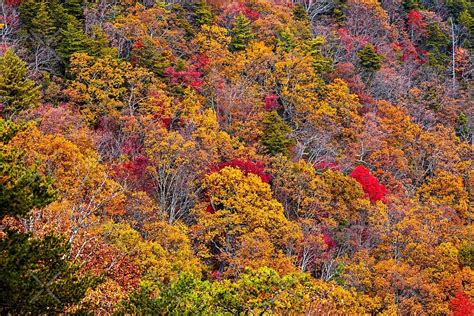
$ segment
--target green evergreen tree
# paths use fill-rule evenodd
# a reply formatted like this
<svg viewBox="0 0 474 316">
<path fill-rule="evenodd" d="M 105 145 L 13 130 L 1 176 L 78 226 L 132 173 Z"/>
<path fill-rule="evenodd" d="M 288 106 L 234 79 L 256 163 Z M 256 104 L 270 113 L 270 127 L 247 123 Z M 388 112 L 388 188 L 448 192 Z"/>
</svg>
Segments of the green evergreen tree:
<svg viewBox="0 0 474 316">
<path fill-rule="evenodd" d="M 290 29 L 287 29 L 279 33 L 279 35 L 277 39 L 277 44 L 279 48 L 286 52 L 289 52 L 296 47 L 296 44 L 293 36 L 289 30 Z"/>
<path fill-rule="evenodd" d="M 183 7 L 193 7 L 187 4 L 182 5 L 179 3 L 174 3 L 172 4 L 171 5 L 171 10 L 175 15 L 176 16 L 175 20 L 180 29 L 181 27 L 185 32 L 185 36 L 189 38 L 193 38 L 195 34 L 195 30 L 192 24 L 189 19 L 189 12 Z M 163 1 L 162 4 L 164 3 Z"/>
<path fill-rule="evenodd" d="M 2 313 L 7 315 L 40 314 L 55 314 L 64 312 L 66 308 L 76 306 L 84 296 L 88 288 L 94 285 L 100 280 L 89 275 L 82 276 L 78 273 L 80 266 L 67 260 L 70 245 L 61 238 L 51 234 L 42 239 L 33 238 L 31 234 L 8 230 L 3 230 L 4 235 L 0 239 L 0 304 Z M 54 200 L 56 192 L 53 190 L 51 180 L 42 176 L 32 167 L 26 166 L 20 152 L 8 147 L 7 142 L 12 138 L 14 133 L 22 128 L 10 122 L 0 121 L 0 127 L 8 127 L 8 132 L 1 135 L 3 139 L 0 143 L 0 220 L 7 216 L 25 216 L 32 208 L 41 208 Z"/>
<path fill-rule="evenodd" d="M 295 6 L 293 10 L 293 15 L 296 21 L 309 21 L 308 13 L 306 11 L 303 5 L 301 4 L 299 4 Z"/>
<path fill-rule="evenodd" d="M 4 55 L 0 57 L 0 103 L 2 107 L 3 115 L 8 118 L 23 110 L 36 106 L 38 104 L 40 95 L 39 92 L 39 86 L 35 86 L 35 83 L 27 78 L 27 70 L 26 65 L 10 48 Z"/>
<path fill-rule="evenodd" d="M 32 22 L 36 15 L 36 13 L 41 2 L 36 1 L 32 0 L 24 0 L 26 1 L 22 1 L 18 9 L 20 14 L 20 22 L 21 30 L 24 36 L 27 32 L 29 32 L 32 27 Z"/>
<path fill-rule="evenodd" d="M 263 126 L 263 134 L 261 140 L 262 145 L 263 145 L 267 153 L 271 155 L 275 155 L 280 154 L 288 155 L 289 149 L 293 142 L 289 139 L 289 135 L 291 131 L 291 129 L 283 120 L 276 111 L 273 111 L 268 113 L 262 122 Z"/>
<path fill-rule="evenodd" d="M 431 50 L 437 49 L 441 51 L 445 51 L 447 48 L 449 44 L 449 39 L 447 35 L 445 34 L 437 23 L 432 23 L 427 26 L 427 31 L 428 35 L 427 36 L 426 47 Z"/>
<path fill-rule="evenodd" d="M 468 143 L 470 143 L 473 141 L 474 131 L 474 125 L 471 117 L 471 121 L 469 116 L 462 112 L 458 115 L 456 123 L 456 127 L 455 127 L 457 135 L 459 136 Z"/>
<path fill-rule="evenodd" d="M 68 14 L 75 17 L 76 19 L 81 20 L 83 19 L 83 10 L 82 6 L 83 0 L 62 0 L 62 6 L 67 14 Z"/>
<path fill-rule="evenodd" d="M 422 5 L 420 4 L 420 0 L 405 0 L 402 5 L 404 9 L 406 12 L 410 12 L 410 11 L 415 9 L 416 10 L 422 9 Z"/>
<path fill-rule="evenodd" d="M 346 19 L 345 12 L 344 13 L 345 6 L 343 5 L 337 5 L 332 11 L 332 16 L 338 25 L 340 26 L 344 25 L 344 23 Z"/>
<path fill-rule="evenodd" d="M 50 179 L 42 178 L 36 171 L 34 167 L 27 167 L 23 164 L 20 152 L 0 152 L 0 181 L 1 185 L 0 190 L 0 218 L 6 215 L 11 215 L 22 216 L 27 214 L 31 208 L 42 207 L 48 204 L 54 200 L 55 194 Z M 9 137 L 12 135 L 5 135 Z"/>
<path fill-rule="evenodd" d="M 312 65 L 315 70 L 318 74 L 323 74 L 329 72 L 331 69 L 332 61 L 330 58 L 326 58 L 321 51 L 321 47 L 326 43 L 326 39 L 322 36 L 317 36 L 309 41 L 309 50 L 311 55 L 313 59 Z"/>
<path fill-rule="evenodd" d="M 474 5 L 472 1 L 462 0 L 446 0 L 445 5 L 449 12 L 453 17 L 458 18 L 462 11 L 468 11 L 471 15 L 474 14 Z"/>
<path fill-rule="evenodd" d="M 57 30 L 59 30 L 64 29 L 67 25 L 67 23 L 79 21 L 77 18 L 72 15 L 67 13 L 66 9 L 63 6 L 62 1 L 56 0 L 47 0 L 48 4 L 49 10 L 51 13 L 51 17 L 53 18 L 53 22 Z"/>
<path fill-rule="evenodd" d="M 214 15 L 211 8 L 204 2 L 197 2 L 195 5 L 195 13 L 197 17 L 196 20 L 198 24 L 199 25 L 210 24 L 212 23 L 214 19 Z"/>
<path fill-rule="evenodd" d="M 448 49 L 450 42 L 449 37 L 445 34 L 437 23 L 432 23 L 427 26 L 426 30 L 428 35 L 425 43 L 426 47 L 429 52 L 429 65 L 444 70 L 448 65 Z"/>
<path fill-rule="evenodd" d="M 365 70 L 370 73 L 376 72 L 377 71 L 381 68 L 383 57 L 376 52 L 375 48 L 372 44 L 368 44 L 356 54 L 359 57 L 360 63 L 364 70 Z"/>
<path fill-rule="evenodd" d="M 474 34 L 474 17 L 466 10 L 462 12 L 461 12 L 458 19 L 460 24 L 465 28 L 467 29 L 470 34 L 470 35 Z"/>
<path fill-rule="evenodd" d="M 346 18 L 345 13 L 347 10 L 347 0 L 335 0 L 334 3 L 333 9 L 332 9 L 330 14 L 331 16 L 338 25 L 342 27 L 345 23 Z"/>
<path fill-rule="evenodd" d="M 138 50 L 133 50 L 131 57 L 136 60 L 139 65 L 148 69 L 152 71 L 160 77 L 164 78 L 164 71 L 167 67 L 171 66 L 171 63 L 164 51 L 157 50 L 155 46 L 146 39 L 143 39 L 143 47 Z"/>
<path fill-rule="evenodd" d="M 0 143 L 5 143 L 5 144 L 11 140 L 18 132 L 23 130 L 27 128 L 30 124 L 17 124 L 10 120 L 8 120 L 0 119 Z"/>
<path fill-rule="evenodd" d="M 18 233 L 9 231 L 6 236 L 0 240 L 0 288 L 0 303 L 3 313 L 16 315 L 35 314 L 40 315 L 64 313 L 66 308 L 70 308 L 77 305 L 82 299 L 89 288 L 97 283 L 98 279 L 87 275 L 82 277 L 79 273 L 80 266 L 65 259 L 69 253 L 69 245 L 60 236 L 48 235 L 41 239 L 35 239 L 29 234 Z M 85 311 L 87 307 L 81 306 L 80 310 Z"/>
<path fill-rule="evenodd" d="M 38 37 L 43 41 L 53 38 L 57 30 L 56 26 L 54 25 L 54 21 L 50 13 L 49 7 L 45 1 L 41 1 L 38 7 L 35 15 L 32 19 L 31 24 L 31 31 L 34 35 Z"/>
<path fill-rule="evenodd" d="M 464 30 L 466 38 L 464 40 L 462 44 L 465 48 L 474 48 L 474 17 L 466 10 L 462 12 L 461 12 L 458 18 L 459 23 L 462 27 Z"/>
<path fill-rule="evenodd" d="M 245 17 L 241 12 L 236 18 L 234 26 L 231 31 L 231 41 L 229 45 L 229 50 L 234 52 L 242 50 L 246 48 L 248 43 L 255 37 L 251 29 L 250 24 L 250 20 Z"/>
<path fill-rule="evenodd" d="M 470 243 L 461 248 L 459 253 L 460 261 L 462 265 L 470 267 L 472 269 L 474 269 L 474 242 L 471 241 Z"/>
<path fill-rule="evenodd" d="M 39 1 L 33 0 L 24 0 L 21 4 L 19 8 L 21 24 L 21 32 L 25 41 L 25 46 L 35 46 L 31 44 L 40 43 L 54 49 L 58 47 L 58 42 L 62 39 L 60 31 L 67 28 L 68 23 L 74 23 L 74 25 L 81 25 L 78 18 L 76 18 L 74 12 L 68 13 L 61 3 L 57 0 L 43 0 Z M 67 1 L 63 5 L 67 5 Z M 79 5 L 82 1 L 78 1 Z M 82 13 L 82 8 L 79 9 Z M 78 0 L 71 0 L 73 2 Z"/>
<path fill-rule="evenodd" d="M 60 42 L 57 50 L 58 54 L 62 59 L 64 64 L 69 64 L 69 59 L 72 54 L 81 52 L 82 53 L 87 53 L 90 55 L 96 55 L 93 53 L 94 47 L 95 49 L 94 41 L 85 34 L 82 29 L 78 28 L 76 23 L 71 22 L 67 24 L 66 28 L 60 31 L 62 38 Z"/>
</svg>

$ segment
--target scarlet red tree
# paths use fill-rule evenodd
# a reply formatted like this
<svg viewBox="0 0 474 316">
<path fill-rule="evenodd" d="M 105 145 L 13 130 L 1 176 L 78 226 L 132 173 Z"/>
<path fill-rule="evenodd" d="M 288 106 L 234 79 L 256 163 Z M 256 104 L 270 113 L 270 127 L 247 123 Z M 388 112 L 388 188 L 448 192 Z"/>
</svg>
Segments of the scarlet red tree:
<svg viewBox="0 0 474 316">
<path fill-rule="evenodd" d="M 251 173 L 259 176 L 264 183 L 269 183 L 271 179 L 271 175 L 265 172 L 265 168 L 262 162 L 258 161 L 254 162 L 248 160 L 234 159 L 233 160 L 218 164 L 218 165 L 211 169 L 211 172 L 215 172 L 229 166 L 235 168 L 239 169 L 245 174 Z"/>
<path fill-rule="evenodd" d="M 379 183 L 378 179 L 374 177 L 366 167 L 360 165 L 353 170 L 350 176 L 356 180 L 360 183 L 366 196 L 373 202 L 380 201 L 378 200 L 384 201 L 384 198 L 387 192 L 387 190 L 385 186 Z"/>
<path fill-rule="evenodd" d="M 471 298 L 462 291 L 459 291 L 452 300 L 451 300 L 449 305 L 453 316 L 469 316 L 474 315 L 474 303 L 469 299 Z"/>
</svg>

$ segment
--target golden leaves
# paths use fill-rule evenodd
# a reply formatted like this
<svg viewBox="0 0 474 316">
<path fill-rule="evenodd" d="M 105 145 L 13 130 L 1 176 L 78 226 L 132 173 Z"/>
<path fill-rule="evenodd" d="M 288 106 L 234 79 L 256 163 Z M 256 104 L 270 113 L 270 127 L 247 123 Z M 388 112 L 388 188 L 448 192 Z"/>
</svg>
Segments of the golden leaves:
<svg viewBox="0 0 474 316">
<path fill-rule="evenodd" d="M 195 209 L 198 220 L 194 230 L 197 238 L 203 245 L 208 244 L 212 249 L 213 245 L 219 249 L 219 254 L 215 259 L 229 265 L 229 269 L 243 268 L 242 264 L 248 260 L 250 254 L 249 250 L 255 248 L 258 254 L 259 260 L 263 260 L 271 254 L 272 261 L 278 253 L 278 249 L 282 250 L 300 237 L 300 232 L 297 226 L 286 219 L 283 214 L 283 206 L 273 198 L 269 185 L 265 183 L 256 175 L 249 173 L 245 175 L 239 168 L 225 167 L 219 171 L 211 173 L 205 177 L 203 186 L 209 198 L 209 203 L 214 211 L 210 212 L 206 210 L 208 205 L 202 204 Z M 258 245 L 253 243 L 251 235 L 262 241 Z M 264 260 L 270 266 L 275 266 L 275 262 Z M 248 244 L 249 249 L 241 248 L 242 244 Z M 265 249 L 272 246 L 271 250 Z"/>
</svg>

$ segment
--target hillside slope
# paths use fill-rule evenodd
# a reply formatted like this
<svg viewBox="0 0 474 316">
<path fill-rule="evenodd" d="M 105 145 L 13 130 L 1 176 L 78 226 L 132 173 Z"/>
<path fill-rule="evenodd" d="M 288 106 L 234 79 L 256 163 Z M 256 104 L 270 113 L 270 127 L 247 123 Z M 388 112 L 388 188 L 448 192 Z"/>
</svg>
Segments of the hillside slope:
<svg viewBox="0 0 474 316">
<path fill-rule="evenodd" d="M 265 0 L 190 2 L 113 0 L 0 0 L 0 247 L 0 311 L 13 314 L 63 312 L 174 314 L 441 315 L 474 315 L 473 170 L 473 110 L 474 4 L 467 0 L 322 0 L 291 3 Z"/>
</svg>

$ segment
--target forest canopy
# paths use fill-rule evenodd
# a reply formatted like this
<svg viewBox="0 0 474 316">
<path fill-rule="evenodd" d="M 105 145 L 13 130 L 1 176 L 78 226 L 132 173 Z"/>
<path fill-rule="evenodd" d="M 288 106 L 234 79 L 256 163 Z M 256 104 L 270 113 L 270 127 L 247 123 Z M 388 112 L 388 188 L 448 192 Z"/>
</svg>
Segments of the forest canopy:
<svg viewBox="0 0 474 316">
<path fill-rule="evenodd" d="M 473 166 L 474 116 L 474 2 L 467 0 L 245 0 L 239 1 L 71 0 L 0 0 L 0 280 L 0 314 L 54 314 L 263 315 L 474 315 L 474 170 Z"/>
</svg>

